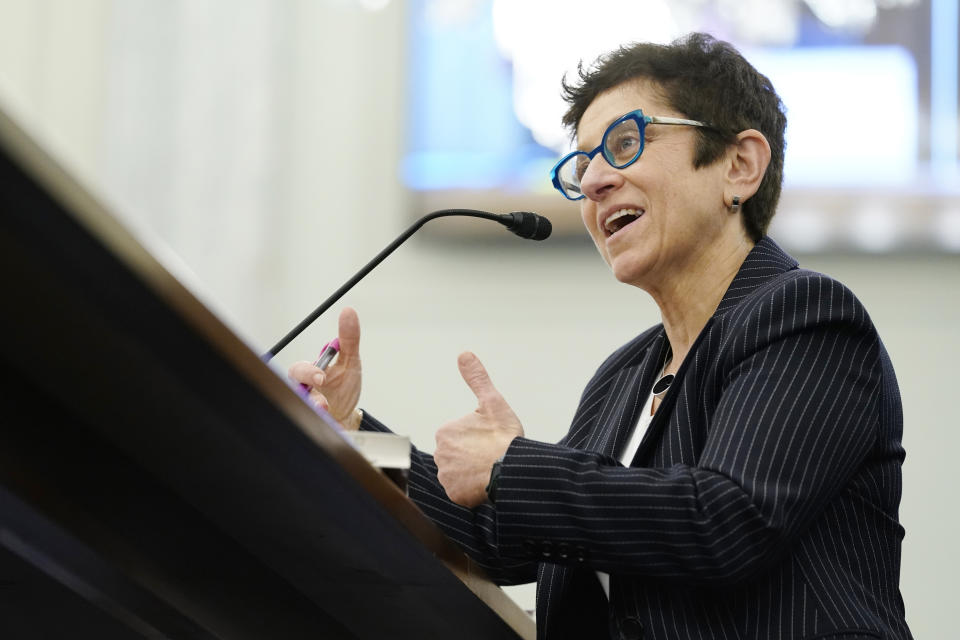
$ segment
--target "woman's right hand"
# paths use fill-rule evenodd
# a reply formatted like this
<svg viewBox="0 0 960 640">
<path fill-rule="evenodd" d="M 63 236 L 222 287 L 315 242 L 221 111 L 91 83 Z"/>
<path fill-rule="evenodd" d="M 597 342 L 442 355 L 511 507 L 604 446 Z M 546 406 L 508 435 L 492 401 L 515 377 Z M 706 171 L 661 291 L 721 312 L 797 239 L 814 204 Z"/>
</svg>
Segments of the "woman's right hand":
<svg viewBox="0 0 960 640">
<path fill-rule="evenodd" d="M 290 379 L 310 387 L 309 396 L 316 406 L 324 409 L 346 429 L 355 430 L 359 428 L 360 418 L 357 408 L 361 389 L 362 374 L 359 353 L 360 330 L 358 317 L 354 309 L 347 307 L 340 313 L 338 333 L 340 350 L 335 362 L 324 371 L 314 366 L 311 362 L 303 361 L 294 363 L 288 371 Z"/>
</svg>

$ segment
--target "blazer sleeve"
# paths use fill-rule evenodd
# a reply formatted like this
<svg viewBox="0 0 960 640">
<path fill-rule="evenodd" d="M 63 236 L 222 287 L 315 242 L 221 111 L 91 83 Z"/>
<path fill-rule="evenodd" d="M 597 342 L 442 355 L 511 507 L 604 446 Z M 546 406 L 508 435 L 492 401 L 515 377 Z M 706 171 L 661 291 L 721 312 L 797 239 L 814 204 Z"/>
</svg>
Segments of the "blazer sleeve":
<svg viewBox="0 0 960 640">
<path fill-rule="evenodd" d="M 720 345 L 710 362 L 694 362 L 682 384 L 698 385 L 689 402 L 704 402 L 707 419 L 705 442 L 696 464 L 654 468 L 626 468 L 596 453 L 518 438 L 510 447 L 502 465 L 496 510 L 496 544 L 501 557 L 537 557 L 555 562 L 583 562 L 608 573 L 645 575 L 714 586 L 748 580 L 778 560 L 843 488 L 875 444 L 881 391 L 880 342 L 864 309 L 850 291 L 826 276 L 804 272 L 760 290 L 721 319 Z M 694 428 L 670 422 L 668 428 Z"/>
<path fill-rule="evenodd" d="M 528 558 L 500 557 L 495 542 L 495 511 L 489 503 L 470 510 L 449 500 L 437 477 L 437 468 L 432 456 L 413 447 L 411 454 L 411 467 L 408 479 L 408 492 L 411 499 L 429 518 L 475 562 L 481 567 L 496 584 L 503 585 L 525 584 L 536 580 L 537 563 Z M 388 427 L 364 410 L 364 415 L 361 425 L 361 430 L 391 432 Z"/>
</svg>

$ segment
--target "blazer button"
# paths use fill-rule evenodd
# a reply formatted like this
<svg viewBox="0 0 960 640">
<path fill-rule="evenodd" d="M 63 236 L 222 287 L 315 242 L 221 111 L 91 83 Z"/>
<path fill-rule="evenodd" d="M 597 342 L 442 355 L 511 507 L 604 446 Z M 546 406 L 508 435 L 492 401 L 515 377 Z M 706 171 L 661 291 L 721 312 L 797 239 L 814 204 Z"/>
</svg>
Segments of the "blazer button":
<svg viewBox="0 0 960 640">
<path fill-rule="evenodd" d="M 557 557 L 562 560 L 566 560 L 570 558 L 571 546 L 567 543 L 562 542 L 556 545 L 556 549 Z"/>
<path fill-rule="evenodd" d="M 642 624 L 638 618 L 631 616 L 627 616 L 620 623 L 620 636 L 621 640 L 638 640 L 642 638 L 644 629 Z"/>
<path fill-rule="evenodd" d="M 530 539 L 525 539 L 522 543 L 522 547 L 525 552 L 530 555 L 537 555 L 539 551 L 539 546 L 534 540 Z"/>
<path fill-rule="evenodd" d="M 545 541 L 541 543 L 541 549 L 540 554 L 542 558 L 547 559 L 551 558 L 553 555 L 553 545 L 550 541 Z"/>
</svg>

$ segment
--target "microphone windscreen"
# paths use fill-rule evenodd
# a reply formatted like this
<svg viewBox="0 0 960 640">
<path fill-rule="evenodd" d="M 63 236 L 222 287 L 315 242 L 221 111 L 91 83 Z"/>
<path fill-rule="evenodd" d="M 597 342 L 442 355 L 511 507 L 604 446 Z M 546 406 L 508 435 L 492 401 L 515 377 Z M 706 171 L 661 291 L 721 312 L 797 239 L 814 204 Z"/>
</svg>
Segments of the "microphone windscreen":
<svg viewBox="0 0 960 640">
<path fill-rule="evenodd" d="M 538 240 L 543 240 L 549 237 L 552 232 L 552 224 L 546 217 L 530 212 L 514 212 L 509 215 L 515 220 L 509 228 L 517 235 L 527 239 Z"/>
</svg>

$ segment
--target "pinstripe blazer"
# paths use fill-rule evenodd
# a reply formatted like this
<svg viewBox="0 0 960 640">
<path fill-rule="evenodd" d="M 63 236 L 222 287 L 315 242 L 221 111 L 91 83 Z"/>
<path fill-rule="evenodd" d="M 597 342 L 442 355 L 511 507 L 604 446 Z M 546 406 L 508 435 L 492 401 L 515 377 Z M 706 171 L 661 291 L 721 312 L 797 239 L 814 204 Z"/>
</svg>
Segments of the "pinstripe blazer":
<svg viewBox="0 0 960 640">
<path fill-rule="evenodd" d="M 432 457 L 415 451 L 409 496 L 501 584 L 537 581 L 538 638 L 803 639 L 910 638 L 898 585 L 902 529 L 898 521 L 903 451 L 901 445 L 902 415 L 898 388 L 889 358 L 863 306 L 846 287 L 823 275 L 802 269 L 768 237 L 755 245 L 681 366 L 628 468 L 616 460 L 671 349 L 661 325 L 651 328 L 610 355 L 587 385 L 568 433 L 557 445 L 516 438 L 504 456 L 496 502 L 469 510 L 451 503 L 438 483 Z M 596 569 L 611 574 L 609 603 L 599 585 Z M 366 413 L 362 429 L 387 429 Z"/>
</svg>

